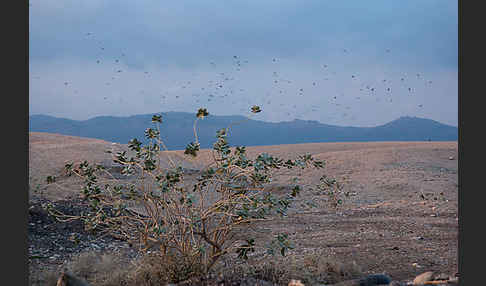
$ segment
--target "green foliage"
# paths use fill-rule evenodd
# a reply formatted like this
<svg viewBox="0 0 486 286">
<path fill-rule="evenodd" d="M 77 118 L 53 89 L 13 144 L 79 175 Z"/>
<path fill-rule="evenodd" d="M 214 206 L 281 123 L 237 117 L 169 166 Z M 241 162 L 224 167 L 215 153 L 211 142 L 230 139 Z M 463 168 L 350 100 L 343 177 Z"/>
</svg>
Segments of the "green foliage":
<svg viewBox="0 0 486 286">
<path fill-rule="evenodd" d="M 192 157 L 196 157 L 197 155 L 197 151 L 201 150 L 200 149 L 200 145 L 201 144 L 192 142 L 188 144 L 185 150 L 184 154 L 194 156 Z"/>
<path fill-rule="evenodd" d="M 343 191 L 344 182 L 339 182 L 333 178 L 329 178 L 324 175 L 320 178 L 320 182 L 317 186 L 317 190 L 324 193 L 329 197 L 329 201 L 332 207 L 336 207 L 342 204 L 344 197 L 348 197 L 349 193 Z M 345 179 L 342 180 L 345 181 Z"/>
<path fill-rule="evenodd" d="M 204 117 L 209 115 L 209 114 L 206 108 L 200 108 L 197 113 L 196 116 L 198 118 L 204 118 Z"/>
<path fill-rule="evenodd" d="M 54 183 L 56 180 L 55 176 L 47 176 L 46 180 L 47 184 Z"/>
<path fill-rule="evenodd" d="M 153 123 L 158 122 L 158 123 L 162 123 L 162 116 L 160 115 L 153 115 L 152 120 Z"/>
<path fill-rule="evenodd" d="M 88 229 L 106 233 L 133 242 L 142 242 L 146 251 L 157 246 L 162 256 L 178 254 L 202 265 L 206 272 L 224 255 L 235 251 L 240 259 L 248 259 L 248 255 L 260 248 L 267 248 L 267 254 L 280 253 L 283 257 L 294 247 L 287 234 L 277 233 L 274 241 L 266 247 L 258 245 L 250 230 L 261 221 L 277 216 L 286 216 L 288 210 L 304 189 L 294 179 L 295 186 L 286 194 L 274 194 L 265 190 L 265 185 L 271 182 L 275 172 L 297 168 L 323 168 L 325 162 L 314 159 L 310 154 L 303 155 L 294 160 L 289 159 L 285 161 L 265 152 L 253 158 L 248 157 L 244 146 L 231 147 L 228 140 L 229 128 L 222 128 L 216 132 L 216 141 L 212 147 L 213 160 L 210 165 L 200 171 L 197 177 L 189 180 L 182 167 L 176 164 L 169 158 L 170 167 L 162 167 L 160 156 L 165 147 L 160 137 L 159 125 L 162 121 L 161 116 L 153 115 L 152 121 L 157 127 L 145 129 L 145 135 L 151 142 L 144 146 L 136 137 L 128 142 L 128 151 L 109 151 L 114 162 L 121 166 L 121 175 L 137 175 L 135 180 L 117 179 L 107 170 L 99 165 L 92 165 L 85 160 L 75 167 L 73 163 L 65 164 L 66 173 L 78 175 L 83 181 L 82 194 L 90 202 L 91 212 L 80 216 Z M 195 141 L 187 145 L 184 154 L 196 158 L 200 150 L 196 130 L 196 122 L 209 114 L 206 109 L 200 108 L 197 113 L 194 128 Z M 318 188 L 333 194 L 339 186 L 336 182 L 323 177 Z M 253 106 L 250 111 L 258 114 L 262 110 L 257 106 Z M 47 183 L 56 183 L 55 177 L 48 176 Z M 234 235 L 241 232 L 247 237 L 236 239 Z M 51 214 L 61 217 L 63 215 L 51 208 Z"/>
<path fill-rule="evenodd" d="M 262 111 L 259 106 L 255 106 L 257 105 L 253 106 L 252 105 L 251 112 L 256 113 L 258 113 Z"/>
<path fill-rule="evenodd" d="M 254 252 L 255 250 L 255 240 L 252 238 L 248 239 L 247 239 L 245 244 L 237 248 L 236 251 L 238 254 L 238 258 L 241 258 L 247 260 L 248 258 L 247 254 L 250 252 Z"/>
</svg>

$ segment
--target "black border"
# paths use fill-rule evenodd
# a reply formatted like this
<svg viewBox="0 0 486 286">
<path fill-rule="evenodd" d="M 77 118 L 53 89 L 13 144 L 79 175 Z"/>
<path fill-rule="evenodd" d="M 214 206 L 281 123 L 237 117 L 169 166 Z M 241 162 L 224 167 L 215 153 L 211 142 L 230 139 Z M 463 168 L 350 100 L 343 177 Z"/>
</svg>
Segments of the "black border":
<svg viewBox="0 0 486 286">
<path fill-rule="evenodd" d="M 1 285 L 28 285 L 28 234 L 27 230 L 28 218 L 28 107 L 28 1 L 10 1 L 4 9 L 3 23 L 4 31 L 2 45 L 3 49 L 3 70 L 2 93 L 3 106 L 2 123 L 2 186 L 1 190 L 3 202 L 0 214 L 2 221 L 1 229 L 3 262 Z"/>
<path fill-rule="evenodd" d="M 481 2 L 473 1 L 464 1 L 458 0 L 458 23 L 459 27 L 458 34 L 458 81 L 459 85 L 458 96 L 458 143 L 459 163 L 458 212 L 459 220 L 458 243 L 458 261 L 460 280 L 460 285 L 484 285 L 476 281 L 484 281 L 483 274 L 484 274 L 483 263 L 484 246 L 481 249 L 477 247 L 484 245 L 484 236 L 482 230 L 484 225 L 482 221 L 484 205 L 481 199 L 484 184 L 481 180 L 484 175 L 482 166 L 485 162 L 472 162 L 472 157 L 478 161 L 479 156 L 484 150 L 484 142 L 480 136 L 484 128 L 484 111 L 476 113 L 471 108 L 482 108 L 481 101 L 471 106 L 471 99 L 481 99 L 484 87 L 474 86 L 473 83 L 478 83 L 485 80 L 478 78 L 484 75 L 484 67 L 472 66 L 471 72 L 471 63 L 478 63 L 478 55 L 485 50 L 481 44 L 482 26 L 479 21 L 485 17 L 482 9 L 471 4 Z M 476 131 L 476 140 L 465 140 L 466 121 L 471 134 Z M 469 4 L 469 10 L 465 9 L 464 3 Z M 469 38 L 469 44 L 464 40 Z M 469 72 L 465 70 L 469 65 Z M 476 163 L 483 163 L 477 167 Z"/>
<path fill-rule="evenodd" d="M 461 282 L 466 286 L 467 280 L 467 273 L 464 264 L 464 222 L 464 214 L 463 210 L 464 202 L 462 191 L 464 188 L 464 151 L 464 142 L 463 133 L 464 129 L 463 96 L 462 96 L 464 87 L 462 79 L 463 73 L 463 64 L 462 60 L 463 42 L 463 3 L 459 0 L 458 1 L 458 164 L 459 162 L 458 171 L 458 215 L 459 219 L 458 234 L 458 270 Z"/>
</svg>

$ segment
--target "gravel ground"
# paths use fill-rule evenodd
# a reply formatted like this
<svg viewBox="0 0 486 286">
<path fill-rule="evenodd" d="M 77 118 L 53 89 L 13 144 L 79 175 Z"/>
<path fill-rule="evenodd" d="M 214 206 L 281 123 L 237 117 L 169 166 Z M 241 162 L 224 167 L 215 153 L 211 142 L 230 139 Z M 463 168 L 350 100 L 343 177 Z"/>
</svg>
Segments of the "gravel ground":
<svg viewBox="0 0 486 286">
<path fill-rule="evenodd" d="M 266 152 L 285 158 L 294 158 L 298 154 L 308 153 L 327 162 L 324 170 L 303 172 L 302 185 L 309 187 L 317 182 L 322 173 L 338 179 L 345 177 L 345 187 L 352 194 L 336 212 L 321 203 L 317 209 L 307 210 L 296 208 L 289 218 L 267 222 L 263 226 L 275 231 L 286 231 L 295 242 L 297 247 L 290 255 L 302 256 L 319 250 L 323 255 L 345 262 L 356 262 L 365 273 L 385 273 L 397 281 L 410 281 L 419 274 L 428 271 L 453 275 L 458 273 L 458 181 L 457 142 L 368 142 L 364 143 L 321 143 L 252 147 L 247 148 L 249 155 Z M 59 223 L 47 216 L 41 205 L 49 200 L 54 201 L 60 208 L 73 213 L 81 211 L 80 200 L 76 198 L 76 192 L 61 192 L 42 185 L 41 178 L 60 169 L 65 161 L 81 158 L 85 155 L 94 159 L 96 154 L 102 154 L 112 143 L 69 137 L 64 145 L 59 143 L 62 135 L 31 134 L 29 158 L 31 192 L 29 206 L 29 264 L 31 271 L 60 266 L 74 254 L 87 250 L 105 251 L 109 250 L 122 251 L 133 257 L 137 255 L 137 250 L 131 248 L 124 242 L 108 237 L 100 238 L 85 231 L 79 222 Z M 187 163 L 187 167 L 200 168 L 210 157 L 210 152 L 202 149 L 200 161 Z M 285 187 L 285 182 L 295 174 L 290 173 L 277 176 L 275 183 Z M 302 197 L 302 201 L 311 199 L 320 201 L 319 195 L 310 192 Z M 182 158 L 182 152 L 171 152 L 172 157 Z M 49 165 L 43 164 L 48 159 Z"/>
</svg>

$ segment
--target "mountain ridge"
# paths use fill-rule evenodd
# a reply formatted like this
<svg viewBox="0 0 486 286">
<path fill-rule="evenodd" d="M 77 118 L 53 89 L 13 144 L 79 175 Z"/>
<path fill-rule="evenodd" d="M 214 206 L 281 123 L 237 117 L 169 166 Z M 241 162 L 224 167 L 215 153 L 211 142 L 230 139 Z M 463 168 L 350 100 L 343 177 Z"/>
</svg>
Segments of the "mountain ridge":
<svg viewBox="0 0 486 286">
<path fill-rule="evenodd" d="M 216 139 L 216 131 L 231 125 L 228 140 L 231 146 L 245 145 L 251 146 L 310 143 L 323 142 L 390 141 L 458 141 L 458 128 L 429 119 L 409 116 L 403 116 L 384 124 L 373 127 L 360 127 L 331 125 L 312 120 L 305 120 L 295 119 L 291 121 L 273 122 L 268 122 L 252 119 L 239 115 L 210 115 L 197 123 L 197 130 L 201 148 L 211 148 Z M 55 133 L 67 135 L 101 139 L 112 142 L 126 143 L 134 137 L 145 143 L 144 130 L 153 126 L 151 120 L 153 113 L 127 116 L 99 116 L 84 120 L 75 120 L 39 114 L 29 116 L 29 131 Z M 183 112 L 159 112 L 162 116 L 161 134 L 165 144 L 170 150 L 184 149 L 187 144 L 194 141 L 193 125 L 196 118 L 195 114 Z"/>
</svg>

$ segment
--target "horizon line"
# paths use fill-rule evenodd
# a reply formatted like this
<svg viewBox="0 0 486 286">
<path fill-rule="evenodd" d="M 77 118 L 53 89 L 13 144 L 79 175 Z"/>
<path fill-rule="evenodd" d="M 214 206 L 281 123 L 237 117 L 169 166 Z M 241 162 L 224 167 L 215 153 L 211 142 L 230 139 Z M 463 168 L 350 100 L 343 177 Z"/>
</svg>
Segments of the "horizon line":
<svg viewBox="0 0 486 286">
<path fill-rule="evenodd" d="M 342 125 L 330 124 L 326 123 L 316 120 L 309 120 L 294 118 L 293 120 L 283 121 L 268 121 L 250 118 L 247 116 L 238 114 L 230 115 L 224 115 L 212 114 L 210 113 L 207 117 L 211 116 L 224 117 L 238 116 L 247 118 L 250 120 L 268 123 L 276 123 L 274 124 L 298 121 L 316 122 L 320 124 L 332 126 L 343 127 L 369 128 L 379 127 L 403 118 L 412 118 L 430 120 L 434 121 L 447 126 L 458 128 L 458 126 L 453 125 L 441 122 L 437 120 L 429 118 L 421 117 L 406 115 L 400 116 L 397 118 L 389 121 L 385 123 L 372 126 L 362 126 Z M 81 122 L 91 120 L 100 117 L 104 117 L 125 118 L 139 116 L 144 116 L 163 113 L 181 113 L 192 114 L 192 112 L 180 111 L 160 111 L 162 112 L 144 113 L 128 115 L 99 115 L 91 117 L 87 119 L 73 119 L 65 117 L 60 117 L 51 115 L 41 114 L 29 114 L 29 118 L 32 116 L 46 116 L 60 119 L 64 119 Z"/>
</svg>

